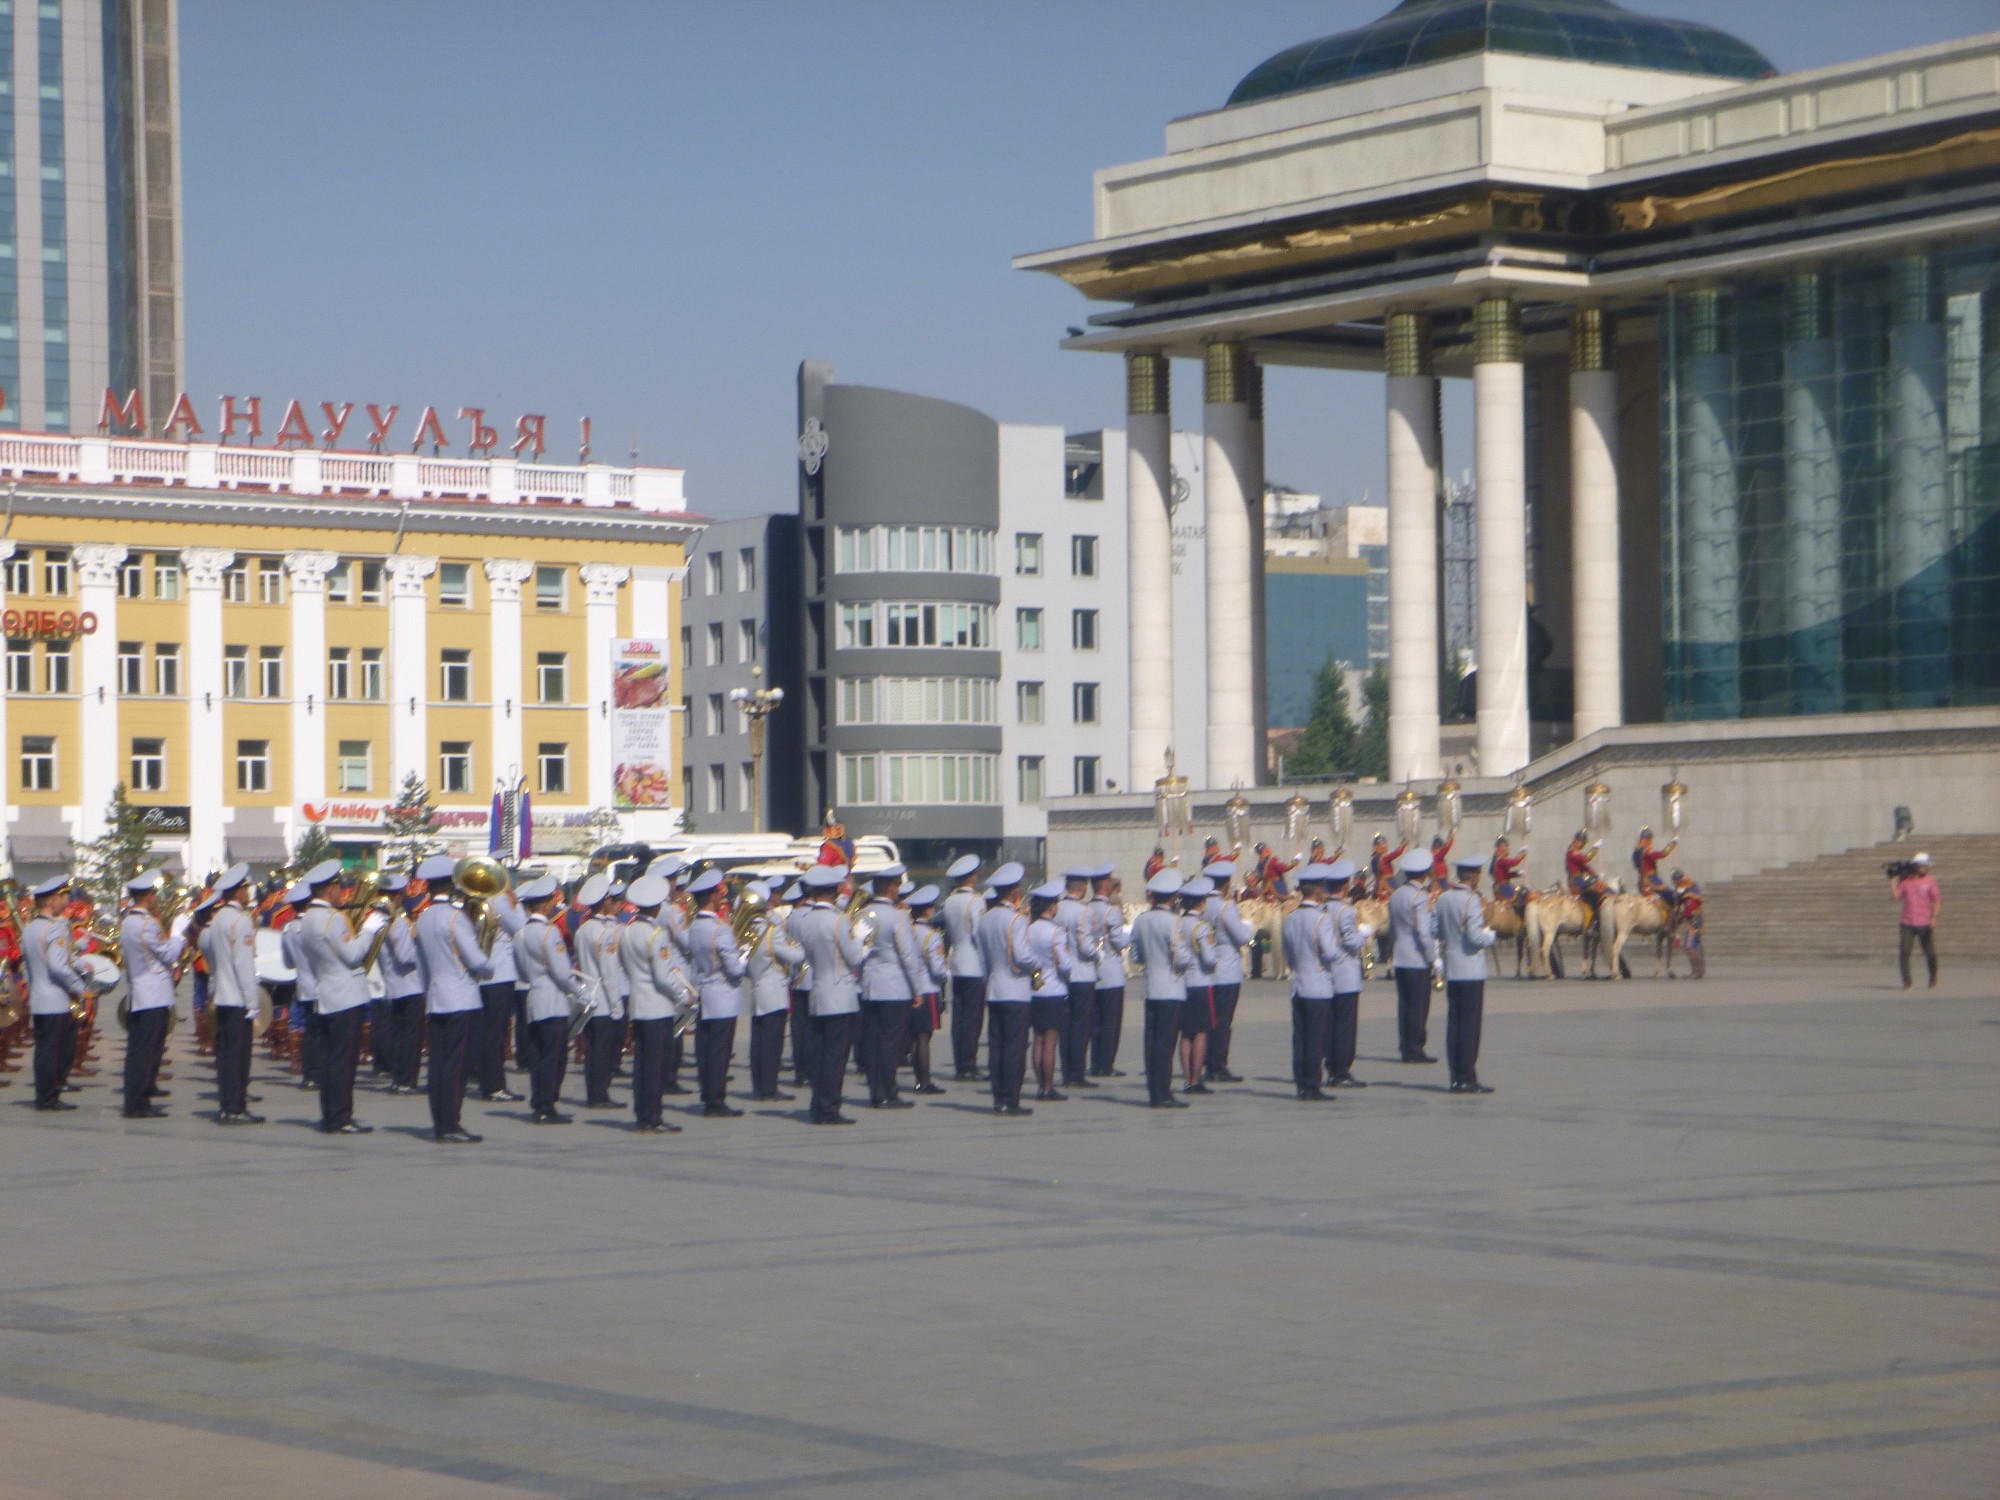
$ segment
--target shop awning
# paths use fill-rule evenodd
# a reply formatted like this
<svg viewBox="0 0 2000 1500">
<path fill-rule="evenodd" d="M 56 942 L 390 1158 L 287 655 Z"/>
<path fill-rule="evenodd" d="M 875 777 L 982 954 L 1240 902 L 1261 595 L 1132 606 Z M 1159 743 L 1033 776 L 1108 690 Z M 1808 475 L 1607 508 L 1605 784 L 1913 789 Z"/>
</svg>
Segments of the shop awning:
<svg viewBox="0 0 2000 1500">
<path fill-rule="evenodd" d="M 282 866 L 289 861 L 289 850 L 283 837 L 275 833 L 253 833 L 242 834 L 230 833 L 226 841 L 231 861 L 262 865 Z"/>
<path fill-rule="evenodd" d="M 67 834 L 18 833 L 11 836 L 9 844 L 12 859 L 17 863 L 68 863 L 72 858 L 72 846 Z"/>
</svg>

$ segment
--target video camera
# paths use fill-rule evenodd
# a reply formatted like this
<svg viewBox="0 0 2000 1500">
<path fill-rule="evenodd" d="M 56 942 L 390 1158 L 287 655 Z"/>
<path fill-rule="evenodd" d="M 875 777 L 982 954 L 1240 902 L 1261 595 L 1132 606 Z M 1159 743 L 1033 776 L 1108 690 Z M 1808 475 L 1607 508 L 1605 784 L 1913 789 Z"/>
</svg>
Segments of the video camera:
<svg viewBox="0 0 2000 1500">
<path fill-rule="evenodd" d="M 1884 870 L 1887 879 L 1896 880 L 1913 877 L 1924 873 L 1925 867 L 1911 860 L 1896 860 L 1885 863 Z"/>
</svg>

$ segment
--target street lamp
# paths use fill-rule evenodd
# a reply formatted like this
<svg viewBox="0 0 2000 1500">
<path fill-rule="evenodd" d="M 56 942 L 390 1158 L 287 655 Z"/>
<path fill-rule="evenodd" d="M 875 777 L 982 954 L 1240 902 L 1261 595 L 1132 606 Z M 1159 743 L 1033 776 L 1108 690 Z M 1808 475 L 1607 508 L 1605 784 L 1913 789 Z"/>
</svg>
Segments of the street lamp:
<svg viewBox="0 0 2000 1500">
<path fill-rule="evenodd" d="M 753 818 L 753 832 L 762 832 L 762 806 L 761 802 L 762 764 L 765 747 L 765 719 L 782 704 L 785 695 L 782 687 L 754 687 L 731 689 L 728 698 L 739 707 L 748 720 L 753 773 L 750 801 Z M 752 679 L 761 678 L 761 667 L 752 667 Z"/>
</svg>

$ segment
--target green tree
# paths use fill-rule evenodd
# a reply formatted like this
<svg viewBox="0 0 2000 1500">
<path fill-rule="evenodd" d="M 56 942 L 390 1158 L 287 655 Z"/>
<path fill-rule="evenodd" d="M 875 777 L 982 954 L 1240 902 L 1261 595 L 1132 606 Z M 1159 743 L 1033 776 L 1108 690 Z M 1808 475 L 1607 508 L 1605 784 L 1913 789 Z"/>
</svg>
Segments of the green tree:
<svg viewBox="0 0 2000 1500">
<path fill-rule="evenodd" d="M 115 912 L 123 898 L 126 884 L 149 866 L 151 836 L 145 822 L 145 810 L 129 803 L 123 783 L 116 784 L 105 812 L 105 831 L 100 837 L 81 846 L 77 854 L 82 881 L 102 908 Z"/>
<path fill-rule="evenodd" d="M 338 858 L 338 851 L 322 824 L 308 824 L 295 845 L 292 860 L 293 867 L 302 873 L 329 859 Z"/>
<path fill-rule="evenodd" d="M 1345 664 L 1329 656 L 1316 677 L 1313 703 L 1296 754 L 1286 763 L 1286 778 L 1319 778 L 1339 776 L 1349 772 L 1357 731 L 1347 700 Z"/>
<path fill-rule="evenodd" d="M 379 861 L 381 868 L 412 873 L 425 858 L 443 851 L 444 845 L 435 835 L 437 816 L 427 784 L 415 771 L 407 774 L 397 797 L 383 812 L 384 852 Z"/>
<path fill-rule="evenodd" d="M 1373 776 L 1381 780 L 1389 779 L 1388 748 L 1389 684 L 1386 663 L 1378 662 L 1364 680 L 1362 688 L 1366 717 L 1354 739 L 1351 772 L 1358 776 Z"/>
</svg>

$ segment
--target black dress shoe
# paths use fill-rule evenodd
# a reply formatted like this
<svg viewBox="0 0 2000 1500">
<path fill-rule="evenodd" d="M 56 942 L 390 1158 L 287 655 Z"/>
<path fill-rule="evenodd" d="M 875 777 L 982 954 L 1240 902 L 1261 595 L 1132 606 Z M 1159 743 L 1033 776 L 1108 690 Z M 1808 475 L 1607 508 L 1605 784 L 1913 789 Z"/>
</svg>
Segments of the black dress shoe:
<svg viewBox="0 0 2000 1500">
<path fill-rule="evenodd" d="M 1297 1090 L 1297 1098 L 1302 1101 L 1321 1102 L 1329 1102 L 1330 1096 L 1318 1088 Z"/>
<path fill-rule="evenodd" d="M 784 1092 L 774 1092 L 769 1094 L 758 1096 L 760 1102 L 792 1102 L 797 1098 L 796 1094 Z"/>
<path fill-rule="evenodd" d="M 1434 1056 L 1420 1052 L 1412 1055 L 1404 1056 L 1401 1061 L 1407 1064 L 1435 1064 L 1438 1059 Z"/>
<path fill-rule="evenodd" d="M 137 1110 L 127 1110 L 122 1112 L 122 1117 L 128 1119 L 151 1119 L 167 1117 L 168 1111 L 155 1107 L 148 1106 Z"/>
<path fill-rule="evenodd" d="M 585 1109 L 609 1109 L 622 1108 L 621 1104 L 613 1100 L 606 1099 L 602 1100 L 586 1102 Z"/>
<path fill-rule="evenodd" d="M 468 1132 L 462 1129 L 448 1131 L 436 1133 L 435 1139 L 440 1143 L 464 1144 L 469 1143 L 478 1143 L 483 1141 L 483 1136 Z"/>
<path fill-rule="evenodd" d="M 723 1104 L 712 1104 L 704 1107 L 703 1112 L 704 1117 L 713 1118 L 733 1118 L 742 1116 L 744 1112 L 740 1109 Z"/>
<path fill-rule="evenodd" d="M 1037 1097 L 1038 1101 L 1067 1102 L 1067 1096 L 1053 1089 L 1038 1090 Z"/>
<path fill-rule="evenodd" d="M 1495 1091 L 1493 1087 L 1484 1084 L 1476 1080 L 1472 1080 L 1464 1085 L 1464 1092 L 1479 1094 L 1490 1094 Z"/>
<path fill-rule="evenodd" d="M 246 1112 L 220 1114 L 217 1123 L 224 1125 L 248 1125 L 265 1123 L 265 1117 Z"/>
<path fill-rule="evenodd" d="M 1088 1078 L 1078 1078 L 1066 1081 L 1064 1087 L 1094 1089 L 1102 1086 Z"/>
<path fill-rule="evenodd" d="M 365 1125 L 352 1121 L 348 1121 L 335 1128 L 331 1133 L 350 1136 L 372 1133 L 374 1127 Z"/>
<path fill-rule="evenodd" d="M 1023 1117 L 1033 1114 L 1033 1108 L 1018 1105 L 1009 1105 L 1001 1108 L 999 1112 L 1004 1115 L 1012 1117 Z"/>
<path fill-rule="evenodd" d="M 552 1110 L 543 1110 L 533 1114 L 531 1122 L 538 1125 L 562 1125 L 571 1123 L 572 1116 Z"/>
<path fill-rule="evenodd" d="M 682 1086 L 675 1084 L 666 1087 L 662 1089 L 662 1093 L 666 1095 L 686 1095 L 692 1091 Z"/>
<path fill-rule="evenodd" d="M 915 1100 L 898 1096 L 884 1101 L 883 1107 L 890 1109 L 910 1109 L 915 1107 Z"/>
<path fill-rule="evenodd" d="M 836 1114 L 819 1118 L 810 1122 L 816 1125 L 829 1126 L 850 1126 L 856 1123 L 855 1118 L 840 1114 Z"/>
<path fill-rule="evenodd" d="M 682 1127 L 676 1124 L 662 1121 L 657 1123 L 645 1124 L 640 1124 L 635 1127 L 636 1133 L 681 1133 Z"/>
<path fill-rule="evenodd" d="M 1116 1078 L 1121 1078 L 1129 1076 L 1127 1072 L 1123 1070 L 1109 1069 L 1104 1076 Z"/>
<path fill-rule="evenodd" d="M 481 1094 L 481 1102 L 518 1102 L 523 1100 L 525 1096 L 512 1090 L 504 1088 L 489 1094 Z"/>
<path fill-rule="evenodd" d="M 933 1082 L 927 1081 L 917 1086 L 915 1092 L 921 1095 L 941 1095 L 947 1093 L 945 1089 Z"/>
<path fill-rule="evenodd" d="M 171 1094 L 171 1090 L 163 1088 L 155 1087 L 148 1091 L 147 1098 L 152 1099 L 169 1097 Z"/>
<path fill-rule="evenodd" d="M 251 1103 L 262 1102 L 263 1096 L 253 1093 L 249 1093 L 245 1095 L 246 1102 Z"/>
<path fill-rule="evenodd" d="M 1211 1071 L 1207 1073 L 1207 1081 L 1223 1083 L 1239 1083 L 1243 1081 L 1242 1075 L 1237 1075 L 1225 1069 Z"/>
<path fill-rule="evenodd" d="M 1185 1109 L 1191 1107 L 1182 1100 L 1169 1098 L 1165 1100 L 1149 1102 L 1149 1107 L 1155 1109 Z"/>
<path fill-rule="evenodd" d="M 1190 1086 L 1184 1087 L 1181 1092 L 1185 1094 L 1206 1095 L 1212 1092 L 1204 1083 L 1197 1083 Z"/>
<path fill-rule="evenodd" d="M 1358 1080 L 1351 1074 L 1344 1074 L 1337 1078 L 1332 1080 L 1332 1087 L 1363 1088 L 1368 1086 L 1365 1081 Z"/>
<path fill-rule="evenodd" d="M 1448 1092 L 1456 1094 L 1468 1091 L 1468 1086 L 1458 1081 L 1452 1081 L 1448 1086 Z"/>
<path fill-rule="evenodd" d="M 37 1103 L 34 1107 L 38 1112 L 51 1112 L 74 1111 L 78 1109 L 77 1105 L 59 1099 L 49 1103 Z"/>
</svg>

